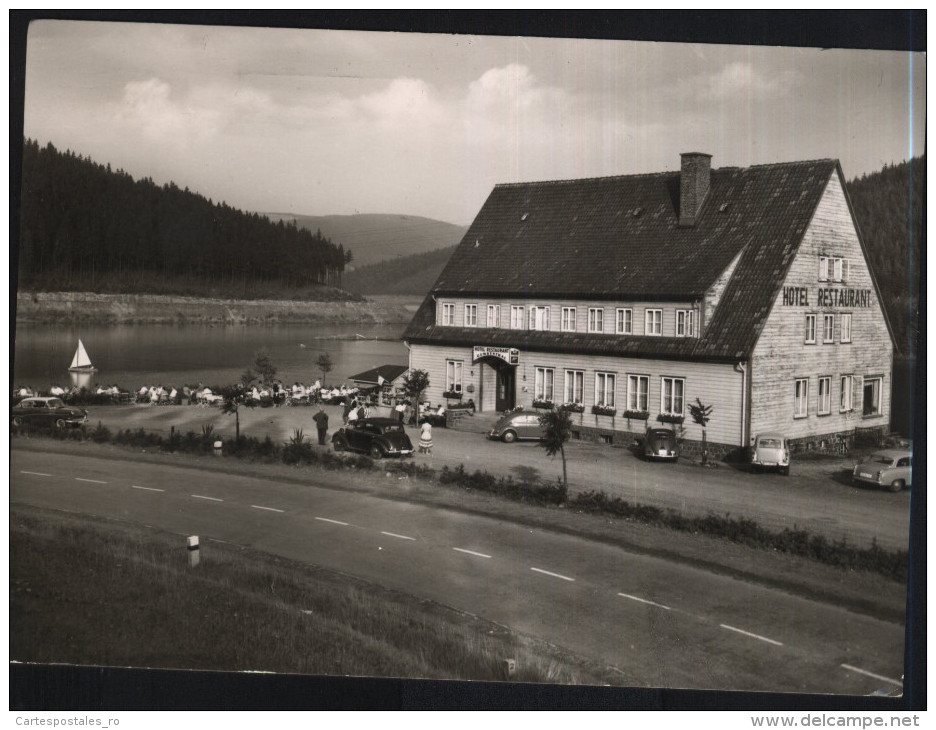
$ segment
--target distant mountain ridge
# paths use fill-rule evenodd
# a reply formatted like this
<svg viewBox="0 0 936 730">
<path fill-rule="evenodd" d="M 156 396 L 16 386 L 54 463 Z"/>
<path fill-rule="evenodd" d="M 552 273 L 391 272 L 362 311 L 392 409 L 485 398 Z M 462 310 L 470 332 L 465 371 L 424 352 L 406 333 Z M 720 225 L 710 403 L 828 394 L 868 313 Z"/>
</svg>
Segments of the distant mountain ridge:
<svg viewBox="0 0 936 730">
<path fill-rule="evenodd" d="M 273 221 L 295 222 L 298 226 L 314 233 L 320 230 L 323 236 L 336 244 L 340 243 L 345 251 L 350 251 L 353 257 L 348 270 L 355 269 L 385 261 L 455 246 L 465 234 L 467 227 L 418 216 L 391 214 L 365 214 L 312 216 L 275 213 L 260 213 Z"/>
</svg>

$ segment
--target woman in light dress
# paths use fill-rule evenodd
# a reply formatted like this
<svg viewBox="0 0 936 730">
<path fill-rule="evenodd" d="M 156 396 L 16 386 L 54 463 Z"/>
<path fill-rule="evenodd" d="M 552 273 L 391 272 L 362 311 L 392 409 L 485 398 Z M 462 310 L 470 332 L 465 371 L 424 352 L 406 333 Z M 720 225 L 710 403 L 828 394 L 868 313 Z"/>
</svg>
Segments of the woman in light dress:
<svg viewBox="0 0 936 730">
<path fill-rule="evenodd" d="M 431 432 L 432 428 L 431 423 L 427 422 L 423 423 L 421 427 L 419 446 L 420 453 L 423 453 L 431 455 L 433 445 Z"/>
</svg>

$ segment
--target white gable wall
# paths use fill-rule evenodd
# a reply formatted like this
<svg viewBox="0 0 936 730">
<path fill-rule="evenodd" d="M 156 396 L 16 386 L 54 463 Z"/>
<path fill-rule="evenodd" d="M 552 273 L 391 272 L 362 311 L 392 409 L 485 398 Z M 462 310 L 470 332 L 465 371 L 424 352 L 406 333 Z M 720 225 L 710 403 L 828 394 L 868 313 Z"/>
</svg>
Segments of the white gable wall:
<svg viewBox="0 0 936 730">
<path fill-rule="evenodd" d="M 857 428 L 889 426 L 893 345 L 856 232 L 838 173 L 833 174 L 771 311 L 752 357 L 751 405 L 751 435 L 768 430 L 780 431 L 793 439 L 849 431 Z M 862 415 L 862 381 L 870 376 L 883 376 L 879 416 Z M 849 260 L 847 278 L 843 282 L 819 281 L 819 256 L 837 257 Z M 807 415 L 801 418 L 794 416 L 794 382 L 801 377 L 808 380 Z M 819 379 L 824 376 L 831 377 L 831 413 L 819 415 Z M 852 411 L 840 411 L 841 375 L 853 375 Z M 823 343 L 823 317 L 826 313 L 834 316 L 834 343 Z M 869 306 L 856 306 L 850 298 L 840 302 L 838 290 L 855 290 L 857 297 L 867 296 Z M 816 314 L 816 343 L 805 343 L 807 314 Z M 841 343 L 842 314 L 851 314 L 851 343 Z M 820 290 L 833 290 L 834 294 L 820 297 Z"/>
</svg>

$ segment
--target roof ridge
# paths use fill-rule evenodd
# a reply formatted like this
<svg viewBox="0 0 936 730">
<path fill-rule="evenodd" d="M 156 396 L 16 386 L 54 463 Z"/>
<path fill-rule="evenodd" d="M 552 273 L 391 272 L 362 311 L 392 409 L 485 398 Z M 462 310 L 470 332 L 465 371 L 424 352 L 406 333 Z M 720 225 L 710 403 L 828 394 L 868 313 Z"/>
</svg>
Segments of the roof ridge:
<svg viewBox="0 0 936 730">
<path fill-rule="evenodd" d="M 500 189 L 522 187 L 533 185 L 556 185 L 597 181 L 608 181 L 628 179 L 650 178 L 671 175 L 679 175 L 680 169 L 647 173 L 622 174 L 573 178 L 566 178 L 522 181 L 505 183 L 495 183 L 495 189 Z M 780 167 L 799 166 L 822 163 L 831 164 L 840 162 L 837 158 L 828 157 L 805 160 L 766 163 L 744 166 L 725 166 L 711 169 L 711 174 L 727 171 L 762 169 L 772 167 Z"/>
</svg>

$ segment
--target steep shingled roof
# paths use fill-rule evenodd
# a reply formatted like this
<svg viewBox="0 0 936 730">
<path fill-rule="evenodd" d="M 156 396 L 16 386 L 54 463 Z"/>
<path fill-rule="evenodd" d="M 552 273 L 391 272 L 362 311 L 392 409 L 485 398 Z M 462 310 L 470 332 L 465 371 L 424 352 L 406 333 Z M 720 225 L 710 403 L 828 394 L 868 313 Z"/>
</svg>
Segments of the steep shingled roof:
<svg viewBox="0 0 936 730">
<path fill-rule="evenodd" d="M 639 357 L 664 357 L 725 360 L 742 359 L 753 349 L 783 279 L 832 174 L 840 169 L 833 159 L 736 168 L 712 169 L 710 190 L 693 227 L 679 227 L 679 172 L 496 186 L 404 334 L 406 341 L 442 344 L 495 344 L 522 339 L 532 348 Z M 661 338 L 436 327 L 432 296 L 681 301 L 698 300 L 740 252 L 738 265 L 702 338 Z"/>
</svg>

